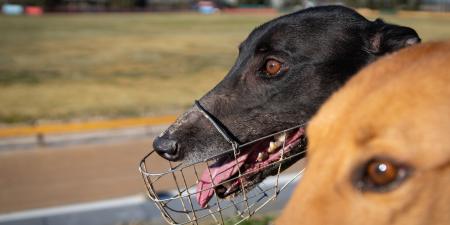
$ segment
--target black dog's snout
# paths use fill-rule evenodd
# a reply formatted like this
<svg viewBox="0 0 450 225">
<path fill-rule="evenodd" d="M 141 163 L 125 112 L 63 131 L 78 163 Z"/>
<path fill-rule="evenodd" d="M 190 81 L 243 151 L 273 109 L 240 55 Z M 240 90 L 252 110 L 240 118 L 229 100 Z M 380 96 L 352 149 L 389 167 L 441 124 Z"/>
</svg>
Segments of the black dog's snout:
<svg viewBox="0 0 450 225">
<path fill-rule="evenodd" d="M 156 152 L 161 156 L 166 159 L 171 161 L 175 161 L 178 159 L 179 155 L 179 147 L 176 141 L 175 140 L 167 139 L 162 137 L 158 137 L 154 140 L 153 145 L 153 147 Z"/>
</svg>

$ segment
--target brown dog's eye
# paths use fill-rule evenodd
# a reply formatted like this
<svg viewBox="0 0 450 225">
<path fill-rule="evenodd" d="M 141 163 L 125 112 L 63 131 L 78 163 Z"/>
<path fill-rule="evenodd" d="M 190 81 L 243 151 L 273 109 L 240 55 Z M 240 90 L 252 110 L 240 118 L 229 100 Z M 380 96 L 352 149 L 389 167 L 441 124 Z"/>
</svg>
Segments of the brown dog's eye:
<svg viewBox="0 0 450 225">
<path fill-rule="evenodd" d="M 398 164 L 392 160 L 375 158 L 369 161 L 357 169 L 354 178 L 354 183 L 357 188 L 362 191 L 369 191 L 384 192 L 389 191 L 396 187 L 406 179 L 409 172 L 408 166 Z"/>
<path fill-rule="evenodd" d="M 369 179 L 373 184 L 378 185 L 385 185 L 391 182 L 395 181 L 398 175 L 398 168 L 394 164 L 389 161 L 385 160 L 374 160 L 368 164 L 366 173 L 367 175 L 367 179 Z"/>
<path fill-rule="evenodd" d="M 265 72 L 270 76 L 274 76 L 278 74 L 282 67 L 282 63 L 278 61 L 273 59 L 270 59 L 266 61 L 265 68 Z"/>
</svg>

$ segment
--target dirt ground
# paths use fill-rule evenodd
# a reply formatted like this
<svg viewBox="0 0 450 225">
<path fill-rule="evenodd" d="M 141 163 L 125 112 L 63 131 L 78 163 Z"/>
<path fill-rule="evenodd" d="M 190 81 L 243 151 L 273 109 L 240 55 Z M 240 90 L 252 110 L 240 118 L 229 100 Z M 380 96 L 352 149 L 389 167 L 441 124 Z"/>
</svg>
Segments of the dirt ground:
<svg viewBox="0 0 450 225">
<path fill-rule="evenodd" d="M 144 183 L 138 170 L 138 163 L 151 149 L 152 137 L 145 139 L 130 140 L 114 143 L 81 145 L 68 147 L 57 147 L 15 151 L 0 152 L 0 214 L 10 212 L 37 208 L 58 206 L 67 204 L 93 201 L 144 193 L 145 189 Z M 168 162 L 155 155 L 147 161 L 153 171 L 163 171 L 167 170 Z M 159 183 L 161 190 L 168 187 L 171 182 L 165 182 L 163 178 Z M 297 164 L 289 170 L 297 170 L 302 165 Z M 188 180 L 189 184 L 194 181 Z M 197 168 L 201 170 L 201 166 Z"/>
</svg>

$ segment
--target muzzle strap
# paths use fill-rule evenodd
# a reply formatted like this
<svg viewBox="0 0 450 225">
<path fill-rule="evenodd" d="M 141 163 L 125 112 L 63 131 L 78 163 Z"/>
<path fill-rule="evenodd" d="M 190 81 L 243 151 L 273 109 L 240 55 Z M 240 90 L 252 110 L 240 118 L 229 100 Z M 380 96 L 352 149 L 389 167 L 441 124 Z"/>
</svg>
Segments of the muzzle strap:
<svg viewBox="0 0 450 225">
<path fill-rule="evenodd" d="M 210 113 L 202 106 L 198 100 L 195 100 L 195 105 L 200 111 L 213 125 L 219 133 L 223 136 L 226 141 L 230 143 L 235 151 L 239 148 L 239 144 L 238 140 L 222 123 Z"/>
</svg>

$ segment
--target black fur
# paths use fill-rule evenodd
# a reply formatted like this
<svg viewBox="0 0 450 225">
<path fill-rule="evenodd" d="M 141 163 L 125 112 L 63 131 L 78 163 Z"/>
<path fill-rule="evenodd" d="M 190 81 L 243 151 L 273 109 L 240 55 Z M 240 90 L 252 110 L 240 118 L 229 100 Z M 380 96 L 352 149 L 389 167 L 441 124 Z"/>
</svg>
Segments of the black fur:
<svg viewBox="0 0 450 225">
<path fill-rule="evenodd" d="M 325 6 L 311 8 L 274 19 L 256 28 L 239 47 L 239 55 L 233 67 L 219 84 L 200 99 L 203 106 L 223 123 L 242 143 L 308 121 L 327 98 L 361 68 L 380 56 L 420 41 L 416 32 L 410 28 L 387 24 L 380 20 L 370 21 L 351 9 L 340 6 Z M 176 150 L 171 157 L 165 157 L 171 160 L 197 161 L 230 149 L 230 146 L 197 109 L 193 107 L 183 115 L 153 142 L 155 149 L 164 156 L 162 145 L 176 146 Z M 284 62 L 284 71 L 275 77 L 269 77 L 260 71 L 268 57 Z"/>
</svg>

